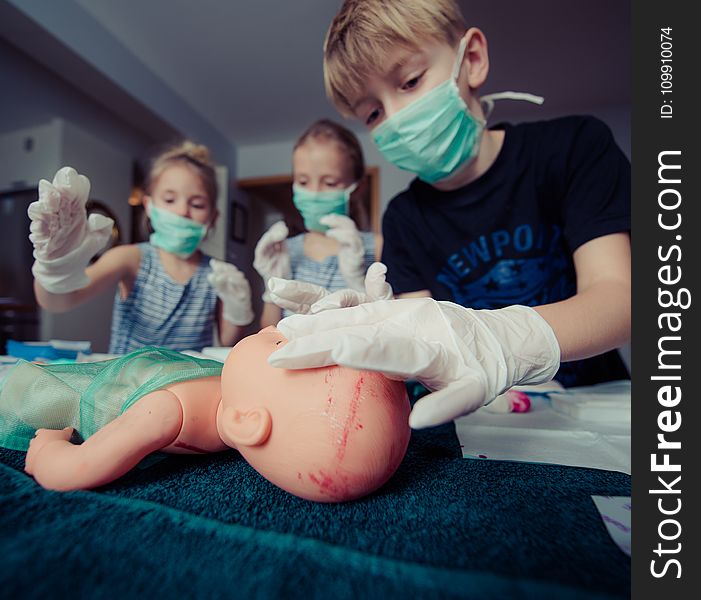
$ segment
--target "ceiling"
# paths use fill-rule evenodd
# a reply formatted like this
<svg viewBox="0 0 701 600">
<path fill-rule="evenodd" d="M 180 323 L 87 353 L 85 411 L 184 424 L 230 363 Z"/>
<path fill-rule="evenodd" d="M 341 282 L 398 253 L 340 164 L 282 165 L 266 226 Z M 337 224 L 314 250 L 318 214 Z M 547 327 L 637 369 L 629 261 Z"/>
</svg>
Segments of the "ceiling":
<svg viewBox="0 0 701 600">
<path fill-rule="evenodd" d="M 149 0 L 145 1 L 73 0 L 199 115 L 236 146 L 291 139 L 318 117 L 339 117 L 324 95 L 321 60 L 324 33 L 341 2 L 333 0 L 198 0 Z M 508 90 L 526 91 L 544 96 L 551 112 L 575 112 L 603 106 L 627 106 L 630 102 L 630 0 L 483 0 L 460 2 L 469 25 L 479 26 L 487 35 L 492 69 L 484 92 Z M 509 110 L 530 111 L 521 103 L 505 103 L 499 116 L 509 117 Z"/>
</svg>

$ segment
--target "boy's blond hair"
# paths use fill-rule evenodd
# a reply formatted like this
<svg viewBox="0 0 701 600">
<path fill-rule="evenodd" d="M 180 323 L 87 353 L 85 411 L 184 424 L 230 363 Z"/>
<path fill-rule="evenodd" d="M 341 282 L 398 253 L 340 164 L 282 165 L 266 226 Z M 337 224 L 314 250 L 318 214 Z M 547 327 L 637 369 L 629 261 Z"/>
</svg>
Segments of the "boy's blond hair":
<svg viewBox="0 0 701 600">
<path fill-rule="evenodd" d="M 417 48 L 422 42 L 437 41 L 455 45 L 466 30 L 465 21 L 455 0 L 345 0 L 340 10 L 330 25 L 324 44 L 324 80 L 327 95 L 341 113 L 347 116 L 353 116 L 353 100 L 362 96 L 364 83 L 370 75 L 382 75 L 390 65 L 386 65 L 388 54 L 398 46 Z"/>
</svg>

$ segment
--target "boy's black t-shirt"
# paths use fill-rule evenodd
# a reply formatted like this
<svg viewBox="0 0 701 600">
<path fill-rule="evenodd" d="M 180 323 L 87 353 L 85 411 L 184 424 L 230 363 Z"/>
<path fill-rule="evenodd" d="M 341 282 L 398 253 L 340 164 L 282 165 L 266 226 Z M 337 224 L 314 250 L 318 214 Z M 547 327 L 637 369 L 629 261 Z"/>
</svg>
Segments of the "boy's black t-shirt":
<svg viewBox="0 0 701 600">
<path fill-rule="evenodd" d="M 630 164 L 604 123 L 593 117 L 576 116 L 518 125 L 502 124 L 494 128 L 506 130 L 503 146 L 491 168 L 476 180 L 457 190 L 442 192 L 417 179 L 389 203 L 383 218 L 383 262 L 388 266 L 387 278 L 396 294 L 428 289 L 436 300 L 449 300 L 470 308 L 493 309 L 515 304 L 534 306 L 560 301 L 576 294 L 576 280 L 572 254 L 581 245 L 597 237 L 630 230 Z M 563 364 L 555 378 L 565 386 L 584 385 L 630 377 L 616 350 L 597 357 Z"/>
</svg>

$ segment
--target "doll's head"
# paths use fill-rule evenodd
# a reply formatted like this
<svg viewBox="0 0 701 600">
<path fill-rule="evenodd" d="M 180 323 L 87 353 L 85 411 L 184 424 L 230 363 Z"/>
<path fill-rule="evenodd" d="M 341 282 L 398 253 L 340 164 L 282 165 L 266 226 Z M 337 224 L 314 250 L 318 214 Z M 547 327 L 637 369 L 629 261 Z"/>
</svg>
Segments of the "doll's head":
<svg viewBox="0 0 701 600">
<path fill-rule="evenodd" d="M 269 366 L 267 357 L 287 341 L 278 329 L 269 327 L 240 341 L 227 357 L 222 374 L 222 400 L 217 419 L 218 432 L 226 444 L 236 448 L 259 473 L 276 485 L 295 495 L 314 501 L 331 502 L 351 500 L 368 494 L 380 487 L 392 476 L 404 457 L 410 436 L 408 421 L 409 404 L 403 383 L 389 379 L 379 373 L 334 366 L 301 370 L 286 370 Z"/>
</svg>

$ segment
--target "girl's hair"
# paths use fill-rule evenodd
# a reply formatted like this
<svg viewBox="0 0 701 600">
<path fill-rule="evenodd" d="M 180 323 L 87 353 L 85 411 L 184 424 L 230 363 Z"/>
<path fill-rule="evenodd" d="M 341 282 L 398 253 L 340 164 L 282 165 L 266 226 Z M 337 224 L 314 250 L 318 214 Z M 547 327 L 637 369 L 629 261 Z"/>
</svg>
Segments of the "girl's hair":
<svg viewBox="0 0 701 600">
<path fill-rule="evenodd" d="M 151 164 L 146 181 L 145 189 L 148 194 L 152 193 L 152 188 L 156 181 L 167 168 L 176 164 L 183 164 L 194 170 L 200 178 L 213 208 L 215 207 L 218 193 L 216 174 L 209 150 L 206 146 L 197 144 L 189 140 L 185 140 L 179 144 L 170 147 L 154 158 Z"/>
<path fill-rule="evenodd" d="M 313 123 L 299 138 L 295 144 L 293 150 L 301 146 L 309 139 L 320 140 L 328 140 L 337 142 L 350 160 L 354 181 L 358 182 L 365 174 L 365 166 L 362 149 L 358 140 L 353 132 L 339 124 L 329 119 L 322 119 Z"/>
</svg>

